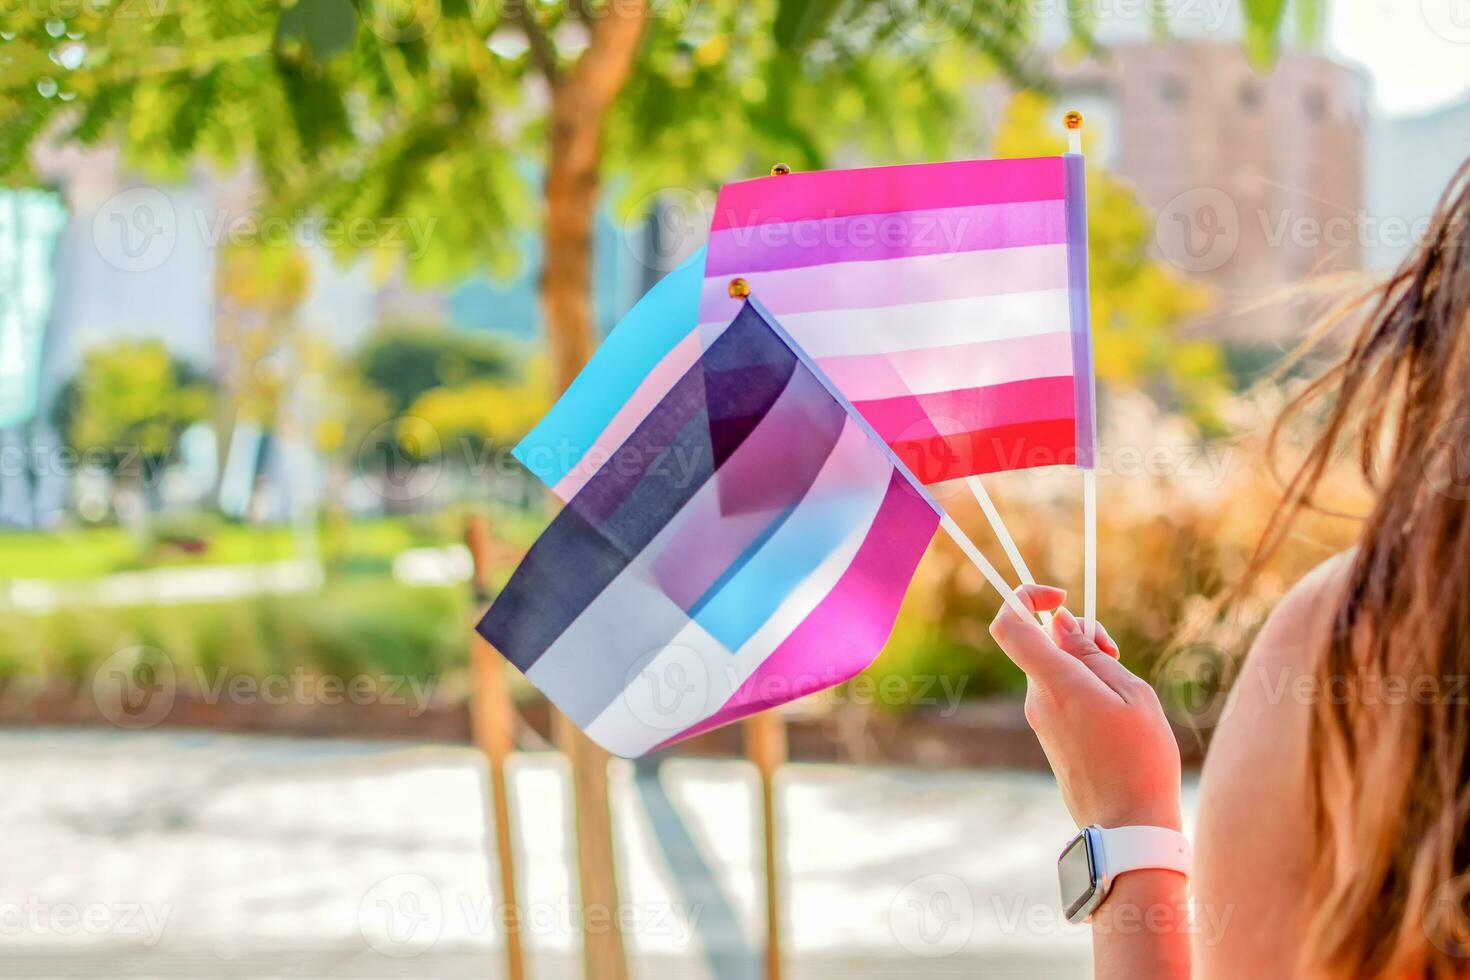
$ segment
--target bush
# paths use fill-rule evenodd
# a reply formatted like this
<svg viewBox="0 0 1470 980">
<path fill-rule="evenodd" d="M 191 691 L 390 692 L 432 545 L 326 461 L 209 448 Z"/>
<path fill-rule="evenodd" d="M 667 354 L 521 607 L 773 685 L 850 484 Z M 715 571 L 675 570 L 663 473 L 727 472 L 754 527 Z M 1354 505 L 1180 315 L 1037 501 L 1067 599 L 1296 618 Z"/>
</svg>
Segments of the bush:
<svg viewBox="0 0 1470 980">
<path fill-rule="evenodd" d="M 182 679 L 228 675 L 288 674 L 297 669 L 324 676 L 389 675 L 429 679 L 462 669 L 467 662 L 472 614 L 463 588 L 410 588 L 386 578 L 344 581 L 312 594 L 181 606 L 70 610 L 36 617 L 8 617 L 0 623 L 0 678 L 33 677 L 51 685 L 86 685 L 99 665 L 116 652 L 136 646 L 156 647 L 165 653 Z"/>
</svg>

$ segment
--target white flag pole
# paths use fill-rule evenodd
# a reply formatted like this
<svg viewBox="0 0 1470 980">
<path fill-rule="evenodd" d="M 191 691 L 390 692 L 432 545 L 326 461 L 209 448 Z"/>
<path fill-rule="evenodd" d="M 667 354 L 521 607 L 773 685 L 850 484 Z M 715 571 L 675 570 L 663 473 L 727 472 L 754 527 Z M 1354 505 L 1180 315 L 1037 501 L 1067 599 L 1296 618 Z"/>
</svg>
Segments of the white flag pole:
<svg viewBox="0 0 1470 980">
<path fill-rule="evenodd" d="M 1030 619 L 1033 614 L 1022 604 L 1011 587 L 948 513 L 940 509 L 940 525 L 954 542 L 1014 611 L 1024 619 Z M 1040 614 L 1047 616 L 1049 621 L 1050 614 Z"/>
<path fill-rule="evenodd" d="M 1097 611 L 1097 520 L 1095 458 L 1082 468 L 1084 499 L 1084 622 L 1089 640 L 1095 640 Z M 1074 109 L 1066 113 L 1065 120 L 1068 136 L 1068 153 L 1082 157 L 1082 115 Z M 1092 442 L 1095 452 L 1096 440 L 1096 397 L 1093 364 L 1075 364 L 1075 370 L 1088 370 L 1088 384 L 1092 387 L 1090 399 L 1091 410 Z M 1086 216 L 1084 212 L 1081 221 L 1082 234 L 1086 234 Z M 1090 298 L 1090 291 L 1083 290 L 1084 301 Z M 1090 319 L 1085 326 L 1090 334 Z M 1090 317 L 1090 311 L 1083 310 L 1084 314 Z M 1085 263 L 1082 270 L 1086 274 Z"/>
<path fill-rule="evenodd" d="M 1008 557 L 1021 582 L 1028 585 L 1035 584 L 1035 579 L 993 501 L 980 478 L 972 475 L 965 481 L 980 506 Z M 1043 625 L 1049 626 L 1052 617 L 1050 612 L 1039 612 L 1039 616 Z"/>
<path fill-rule="evenodd" d="M 1084 618 L 1089 640 L 1096 638 L 1097 559 L 1096 470 L 1088 468 L 1083 470 L 1084 502 Z"/>
</svg>

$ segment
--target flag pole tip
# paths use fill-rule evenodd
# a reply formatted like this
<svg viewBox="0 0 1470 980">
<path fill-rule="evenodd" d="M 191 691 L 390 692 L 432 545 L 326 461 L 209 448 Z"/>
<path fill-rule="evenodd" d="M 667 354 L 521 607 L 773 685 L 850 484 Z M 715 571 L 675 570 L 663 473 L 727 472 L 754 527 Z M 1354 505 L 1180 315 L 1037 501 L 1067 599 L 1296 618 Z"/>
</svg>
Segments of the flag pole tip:
<svg viewBox="0 0 1470 980">
<path fill-rule="evenodd" d="M 1083 115 L 1078 111 L 1074 109 L 1066 112 L 1064 116 L 1064 121 L 1065 127 L 1069 130 L 1076 130 L 1081 129 L 1083 122 Z"/>
<path fill-rule="evenodd" d="M 790 166 L 783 162 L 776 162 L 771 168 L 770 174 L 773 176 L 781 176 L 790 174 L 792 171 Z"/>
<path fill-rule="evenodd" d="M 746 279 L 737 277 L 730 280 L 728 284 L 728 294 L 731 298 L 740 299 L 747 298 L 750 294 L 750 286 Z"/>
</svg>

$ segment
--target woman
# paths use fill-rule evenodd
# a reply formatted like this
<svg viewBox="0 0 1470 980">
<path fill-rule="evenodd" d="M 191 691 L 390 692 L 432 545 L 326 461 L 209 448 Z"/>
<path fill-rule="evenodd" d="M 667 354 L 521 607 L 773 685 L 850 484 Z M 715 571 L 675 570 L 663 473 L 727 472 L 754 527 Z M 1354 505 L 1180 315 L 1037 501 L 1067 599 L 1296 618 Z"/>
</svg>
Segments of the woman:
<svg viewBox="0 0 1470 980">
<path fill-rule="evenodd" d="M 1091 914 L 1098 978 L 1445 977 L 1470 975 L 1466 906 L 1470 872 L 1470 484 L 1470 167 L 1465 168 L 1447 191 L 1424 244 L 1369 301 L 1369 317 L 1347 355 L 1293 405 L 1296 410 L 1326 399 L 1324 427 L 1257 552 L 1254 571 L 1280 546 L 1293 517 L 1310 502 L 1331 458 L 1351 443 L 1378 495 L 1355 548 L 1309 573 L 1279 604 L 1253 644 L 1203 768 L 1191 879 L 1156 861 L 1138 862 L 1101 898 L 1083 859 L 1081 893 L 1101 902 Z M 1078 826 L 1181 828 L 1179 751 L 1153 689 L 1118 663 L 1115 644 L 1099 629 L 1094 642 L 1062 606 L 1063 592 L 1038 585 L 1020 593 L 1033 610 L 1058 610 L 1050 634 L 1003 607 L 990 631 L 1029 678 L 1025 713 L 1044 747 Z M 1222 927 L 1205 931 L 1190 924 L 1189 899 L 1198 918 Z"/>
</svg>

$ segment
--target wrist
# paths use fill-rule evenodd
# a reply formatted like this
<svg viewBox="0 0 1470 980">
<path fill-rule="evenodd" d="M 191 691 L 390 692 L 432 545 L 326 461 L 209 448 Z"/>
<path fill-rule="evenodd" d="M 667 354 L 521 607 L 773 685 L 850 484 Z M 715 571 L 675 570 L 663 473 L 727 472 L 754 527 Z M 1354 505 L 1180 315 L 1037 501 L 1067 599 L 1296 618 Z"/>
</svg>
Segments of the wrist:
<svg viewBox="0 0 1470 980">
<path fill-rule="evenodd" d="M 1058 859 L 1058 872 L 1064 915 L 1072 923 L 1085 922 L 1109 898 L 1116 880 L 1146 874 L 1153 885 L 1153 872 L 1163 872 L 1180 879 L 1178 883 L 1182 887 L 1191 867 L 1191 846 L 1182 833 L 1172 828 L 1134 822 L 1114 827 L 1092 826 L 1083 829 L 1065 847 Z"/>
<path fill-rule="evenodd" d="M 1177 800 L 1171 802 L 1145 806 L 1126 807 L 1099 813 L 1093 823 L 1106 828 L 1111 828 L 1132 826 L 1157 827 L 1183 833 L 1182 809 Z"/>
<path fill-rule="evenodd" d="M 1109 895 L 1095 912 L 1090 922 L 1095 926 L 1109 923 L 1116 926 L 1120 917 L 1125 918 L 1145 909 L 1163 926 L 1171 927 L 1187 918 L 1189 884 L 1187 876 L 1171 870 L 1155 868 L 1142 868 L 1124 872 L 1114 879 Z"/>
<path fill-rule="evenodd" d="M 1114 977 L 1188 978 L 1191 974 L 1190 949 L 1195 927 L 1189 903 L 1187 883 L 1183 876 L 1168 871 L 1145 869 L 1124 874 L 1116 882 L 1111 896 L 1097 909 L 1089 923 L 1092 935 L 1096 977 Z"/>
</svg>

